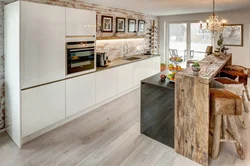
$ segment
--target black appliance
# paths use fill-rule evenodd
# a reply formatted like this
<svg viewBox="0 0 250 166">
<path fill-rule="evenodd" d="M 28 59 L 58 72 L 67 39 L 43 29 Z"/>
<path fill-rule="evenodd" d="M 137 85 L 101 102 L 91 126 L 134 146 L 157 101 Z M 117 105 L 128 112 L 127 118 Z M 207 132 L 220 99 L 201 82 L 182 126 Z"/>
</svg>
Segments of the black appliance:
<svg viewBox="0 0 250 166">
<path fill-rule="evenodd" d="M 86 73 L 94 71 L 96 69 L 95 64 L 95 41 L 79 41 L 77 42 L 68 42 L 66 47 L 67 51 L 67 74 L 71 74 L 73 73 L 85 71 Z"/>
<path fill-rule="evenodd" d="M 96 56 L 98 57 L 96 57 L 97 61 L 97 67 L 104 67 L 108 66 L 108 58 L 105 52 L 97 52 Z"/>
</svg>

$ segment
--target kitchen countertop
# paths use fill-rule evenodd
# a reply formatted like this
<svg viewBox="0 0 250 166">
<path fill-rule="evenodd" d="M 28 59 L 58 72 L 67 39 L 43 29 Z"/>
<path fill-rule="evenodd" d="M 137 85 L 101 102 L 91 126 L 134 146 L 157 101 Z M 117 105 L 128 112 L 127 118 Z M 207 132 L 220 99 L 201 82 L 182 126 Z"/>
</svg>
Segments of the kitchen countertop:
<svg viewBox="0 0 250 166">
<path fill-rule="evenodd" d="M 160 77 L 163 74 L 167 75 L 166 76 L 170 73 L 171 73 L 170 71 L 166 70 L 164 71 L 159 73 L 143 80 L 140 82 L 153 85 L 161 87 L 166 88 L 174 89 L 175 87 L 175 83 L 171 82 L 166 78 L 167 79 L 163 82 L 161 82 Z"/>
<path fill-rule="evenodd" d="M 158 54 L 154 54 L 156 55 L 133 55 L 130 57 L 137 57 L 142 59 L 132 60 L 133 61 L 129 60 L 124 60 L 123 57 L 117 58 L 112 61 L 113 62 L 108 63 L 108 66 L 106 67 L 97 67 L 96 72 L 101 71 L 112 68 L 117 67 L 119 66 L 128 64 L 140 61 L 147 59 L 154 58 L 152 57 L 157 57 L 161 56 Z"/>
</svg>

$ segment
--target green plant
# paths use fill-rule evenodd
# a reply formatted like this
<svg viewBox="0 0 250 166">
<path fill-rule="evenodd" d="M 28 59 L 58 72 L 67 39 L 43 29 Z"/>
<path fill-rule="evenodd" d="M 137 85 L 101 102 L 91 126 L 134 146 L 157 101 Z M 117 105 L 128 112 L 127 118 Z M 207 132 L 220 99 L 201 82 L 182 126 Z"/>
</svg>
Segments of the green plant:
<svg viewBox="0 0 250 166">
<path fill-rule="evenodd" d="M 220 34 L 219 39 L 217 42 L 218 47 L 219 46 L 222 46 L 223 44 L 224 39 L 222 34 Z"/>
<path fill-rule="evenodd" d="M 199 63 L 197 62 L 193 62 L 195 63 L 191 66 L 196 67 L 200 67 Z"/>
</svg>

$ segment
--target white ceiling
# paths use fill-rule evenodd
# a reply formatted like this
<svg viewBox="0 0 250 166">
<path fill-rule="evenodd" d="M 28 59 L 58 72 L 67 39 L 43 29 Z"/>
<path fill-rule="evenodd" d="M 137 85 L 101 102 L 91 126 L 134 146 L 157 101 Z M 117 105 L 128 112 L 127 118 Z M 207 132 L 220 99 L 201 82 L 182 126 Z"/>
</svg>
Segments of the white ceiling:
<svg viewBox="0 0 250 166">
<path fill-rule="evenodd" d="M 154 15 L 158 16 L 167 15 L 172 15 L 181 14 L 194 13 L 211 12 L 212 10 L 212 0 L 82 0 L 82 1 L 90 3 L 102 5 L 117 8 L 140 12 Z M 215 0 L 216 4 L 216 11 L 224 11 L 242 9 L 246 8 L 250 8 L 250 0 Z"/>
</svg>

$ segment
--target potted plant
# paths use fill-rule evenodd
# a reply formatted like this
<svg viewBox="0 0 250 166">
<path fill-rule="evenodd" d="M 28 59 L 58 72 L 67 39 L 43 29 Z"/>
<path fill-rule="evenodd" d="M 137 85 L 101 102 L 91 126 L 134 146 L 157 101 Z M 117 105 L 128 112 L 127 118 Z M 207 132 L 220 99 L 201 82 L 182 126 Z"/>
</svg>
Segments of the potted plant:
<svg viewBox="0 0 250 166">
<path fill-rule="evenodd" d="M 200 66 L 198 62 L 195 62 L 192 66 L 193 74 L 194 76 L 198 76 L 200 70 Z"/>
<path fill-rule="evenodd" d="M 165 71 L 167 68 L 167 64 L 165 63 L 161 63 L 161 71 Z"/>
</svg>

